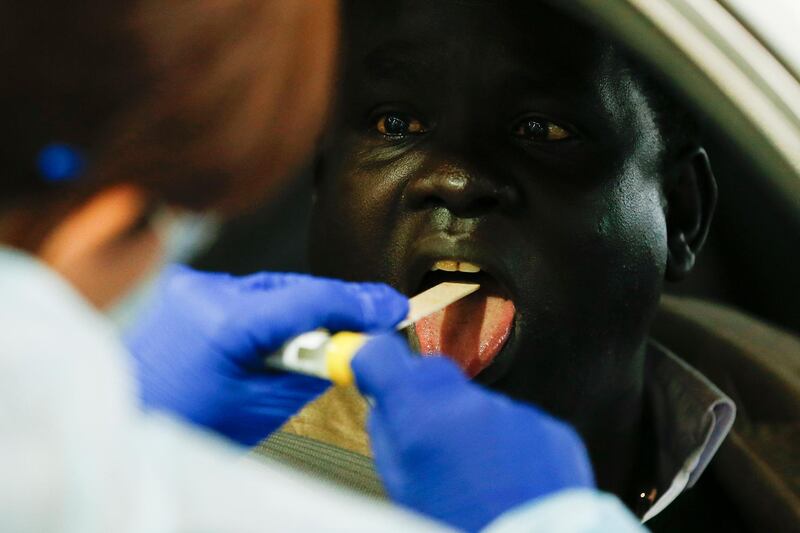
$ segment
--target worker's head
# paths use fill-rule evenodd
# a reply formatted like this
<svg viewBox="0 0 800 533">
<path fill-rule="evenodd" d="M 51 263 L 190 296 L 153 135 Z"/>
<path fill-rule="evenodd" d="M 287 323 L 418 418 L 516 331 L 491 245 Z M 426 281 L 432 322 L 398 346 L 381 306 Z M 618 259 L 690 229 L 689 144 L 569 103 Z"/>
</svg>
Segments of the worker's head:
<svg viewBox="0 0 800 533">
<path fill-rule="evenodd" d="M 706 234 L 717 193 L 704 153 L 682 129 L 683 116 L 633 62 L 603 37 L 553 9 L 531 1 L 404 0 L 393 2 L 351 0 L 344 14 L 344 62 L 340 102 L 319 158 L 311 242 L 311 261 L 314 272 L 346 278 L 384 280 L 410 295 L 445 279 L 476 280 L 484 287 L 478 296 L 417 327 L 416 340 L 423 350 L 449 351 L 471 374 L 501 390 L 538 403 L 576 422 L 595 416 L 607 402 L 640 387 L 644 344 L 665 280 L 677 280 L 689 273 Z M 460 260 L 462 273 L 441 272 L 455 268 Z"/>
<path fill-rule="evenodd" d="M 0 6 L 0 30 L 3 46 L 1 64 L 8 80 L 0 88 L 4 128 L 0 136 L 0 170 L 3 174 L 0 196 L 0 242 L 38 255 L 58 270 L 96 304 L 105 305 L 123 292 L 158 257 L 158 238 L 151 223 L 162 206 L 199 210 L 236 211 L 257 201 L 298 163 L 312 146 L 328 101 L 338 19 L 336 1 L 237 0 L 221 3 L 204 0 L 114 2 L 106 0 L 66 1 L 14 0 Z"/>
</svg>

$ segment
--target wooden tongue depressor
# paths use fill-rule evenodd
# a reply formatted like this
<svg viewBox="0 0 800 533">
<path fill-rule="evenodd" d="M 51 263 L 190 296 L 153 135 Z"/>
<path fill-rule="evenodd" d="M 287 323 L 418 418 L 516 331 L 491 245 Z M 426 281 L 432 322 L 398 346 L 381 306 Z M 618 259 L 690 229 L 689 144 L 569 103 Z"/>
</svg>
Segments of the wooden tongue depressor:
<svg viewBox="0 0 800 533">
<path fill-rule="evenodd" d="M 398 324 L 396 329 L 401 330 L 411 325 L 421 319 L 443 309 L 453 303 L 478 290 L 481 285 L 472 283 L 443 282 L 417 295 L 409 300 L 409 312 L 405 320 Z"/>
</svg>

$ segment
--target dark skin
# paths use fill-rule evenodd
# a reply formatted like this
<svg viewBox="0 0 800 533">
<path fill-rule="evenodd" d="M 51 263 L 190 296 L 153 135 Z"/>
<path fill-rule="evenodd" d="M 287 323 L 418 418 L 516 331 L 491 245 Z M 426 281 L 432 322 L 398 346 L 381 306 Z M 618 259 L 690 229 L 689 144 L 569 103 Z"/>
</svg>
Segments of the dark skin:
<svg viewBox="0 0 800 533">
<path fill-rule="evenodd" d="M 637 472 L 650 471 L 640 463 L 648 460 L 643 388 L 646 339 L 665 280 L 677 280 L 688 274 L 705 237 L 715 201 L 715 185 L 703 151 L 689 145 L 669 161 L 664 160 L 665 139 L 635 71 L 611 45 L 565 17 L 533 2 L 410 0 L 382 2 L 356 0 L 347 6 L 341 95 L 337 113 L 321 150 L 311 238 L 311 260 L 314 273 L 349 279 L 385 281 L 408 295 L 416 294 L 425 273 L 437 259 L 455 259 L 475 263 L 502 284 L 517 306 L 511 337 L 497 359 L 475 379 L 492 388 L 540 406 L 575 425 L 588 445 L 600 487 L 616 493 L 627 502 L 642 489 Z"/>
</svg>

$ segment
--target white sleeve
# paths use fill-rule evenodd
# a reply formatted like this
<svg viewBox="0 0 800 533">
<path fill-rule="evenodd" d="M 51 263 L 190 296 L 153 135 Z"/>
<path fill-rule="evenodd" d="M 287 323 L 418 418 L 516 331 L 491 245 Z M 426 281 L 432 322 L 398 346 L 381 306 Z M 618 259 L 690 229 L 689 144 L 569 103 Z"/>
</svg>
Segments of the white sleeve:
<svg viewBox="0 0 800 533">
<path fill-rule="evenodd" d="M 521 505 L 503 514 L 484 529 L 483 533 L 642 533 L 648 531 L 626 507 L 614 496 L 589 489 L 571 489 Z"/>
</svg>

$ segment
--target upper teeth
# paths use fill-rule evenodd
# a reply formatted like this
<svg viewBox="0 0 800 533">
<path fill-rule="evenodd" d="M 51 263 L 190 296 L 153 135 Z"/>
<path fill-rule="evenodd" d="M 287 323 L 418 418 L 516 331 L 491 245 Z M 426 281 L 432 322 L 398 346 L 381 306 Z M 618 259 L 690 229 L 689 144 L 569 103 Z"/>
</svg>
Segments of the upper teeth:
<svg viewBox="0 0 800 533">
<path fill-rule="evenodd" d="M 440 270 L 450 272 L 479 273 L 482 269 L 478 266 L 468 262 L 463 262 L 451 260 L 440 260 L 435 263 L 431 269 L 433 271 Z"/>
</svg>

